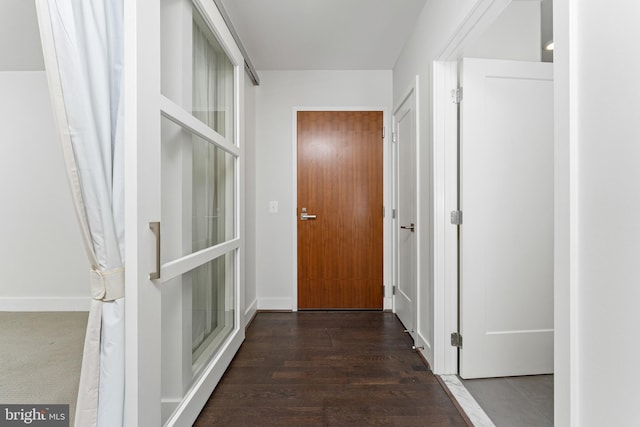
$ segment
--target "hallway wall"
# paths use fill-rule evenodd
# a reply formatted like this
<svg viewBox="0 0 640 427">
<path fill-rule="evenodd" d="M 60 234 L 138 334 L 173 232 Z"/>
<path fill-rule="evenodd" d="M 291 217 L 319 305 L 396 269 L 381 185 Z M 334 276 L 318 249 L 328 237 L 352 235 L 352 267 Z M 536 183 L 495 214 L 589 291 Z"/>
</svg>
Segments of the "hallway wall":
<svg viewBox="0 0 640 427">
<path fill-rule="evenodd" d="M 298 279 L 294 276 L 296 267 L 294 232 L 296 225 L 294 189 L 294 136 L 293 121 L 294 107 L 315 107 L 319 108 L 334 107 L 374 107 L 390 111 L 392 98 L 391 70 L 377 71 L 259 71 L 261 83 L 256 89 L 255 196 L 256 236 L 256 284 L 259 309 L 291 309 L 297 305 L 292 295 Z M 279 213 L 269 213 L 269 201 L 279 201 Z M 385 117 L 387 129 L 390 125 L 390 117 Z"/>
<path fill-rule="evenodd" d="M 640 298 L 640 223 L 637 219 L 640 206 L 640 129 L 638 122 L 640 107 L 640 58 L 637 54 L 640 30 L 635 23 L 640 15 L 640 4 L 636 2 L 575 2 L 567 0 L 554 0 L 554 26 L 556 73 L 556 116 L 562 118 L 556 129 L 556 214 L 559 218 L 556 235 L 556 363 L 562 375 L 560 389 L 556 385 L 556 408 L 560 397 L 562 404 L 556 411 L 556 425 L 587 426 L 640 426 L 640 414 L 636 408 L 640 391 L 640 375 L 636 369 L 640 354 L 640 342 L 636 339 L 640 316 L 638 305 Z"/>
<path fill-rule="evenodd" d="M 489 27 L 469 46 L 464 49 L 463 57 L 499 59 L 540 62 L 542 57 L 541 40 L 541 3 L 537 0 L 529 0 L 525 1 L 512 1 Z"/>
<path fill-rule="evenodd" d="M 0 311 L 25 311 L 88 310 L 90 299 L 89 295 L 88 264 L 77 222 L 66 177 L 61 147 L 55 130 L 45 71 L 0 71 L 0 115 L 2 119 L 0 129 L 3 152 L 0 158 L 0 195 L 1 199 L 0 226 Z"/>
<path fill-rule="evenodd" d="M 432 140 L 432 63 L 440 54 L 454 33 L 478 0 L 460 0 L 453 2 L 449 0 L 430 0 L 426 5 L 410 38 L 404 48 L 393 70 L 393 82 L 394 108 L 398 105 L 402 97 L 418 76 L 420 83 L 418 93 L 419 115 L 418 123 L 419 133 L 418 145 L 419 150 L 418 159 L 419 167 L 418 178 L 421 188 L 419 205 L 418 224 L 424 224 L 418 228 L 419 257 L 418 262 L 419 267 L 418 283 L 419 291 L 417 332 L 419 336 L 419 345 L 425 345 L 424 355 L 432 365 L 434 360 L 433 350 L 434 330 L 434 290 L 432 232 L 434 225 L 433 219 Z"/>
</svg>

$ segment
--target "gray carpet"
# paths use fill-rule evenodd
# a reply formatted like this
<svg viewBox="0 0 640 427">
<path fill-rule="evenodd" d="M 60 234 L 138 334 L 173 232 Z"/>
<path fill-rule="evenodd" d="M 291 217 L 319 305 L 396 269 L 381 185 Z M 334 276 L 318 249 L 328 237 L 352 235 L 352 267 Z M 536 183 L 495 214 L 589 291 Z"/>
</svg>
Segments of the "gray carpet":
<svg viewBox="0 0 640 427">
<path fill-rule="evenodd" d="M 73 425 L 83 346 L 88 313 L 84 312 L 36 312 L 30 313 L 0 312 L 0 403 L 39 404 L 70 404 L 71 425 Z"/>
</svg>

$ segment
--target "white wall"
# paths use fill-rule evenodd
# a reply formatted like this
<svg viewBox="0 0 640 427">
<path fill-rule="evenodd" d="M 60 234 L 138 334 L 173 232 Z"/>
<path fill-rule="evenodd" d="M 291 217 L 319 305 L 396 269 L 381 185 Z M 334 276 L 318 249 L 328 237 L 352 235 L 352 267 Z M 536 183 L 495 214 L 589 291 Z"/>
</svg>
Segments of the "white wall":
<svg viewBox="0 0 640 427">
<path fill-rule="evenodd" d="M 67 183 L 61 148 L 54 126 L 45 73 L 41 71 L 11 72 L 0 72 L 0 115 L 1 119 L 0 134 L 3 150 L 0 160 L 0 196 L 2 200 L 0 212 L 0 310 L 88 310 L 89 300 L 88 266 Z"/>
<path fill-rule="evenodd" d="M 244 284 L 245 288 L 245 299 L 244 303 L 245 311 L 245 324 L 251 320 L 257 308 L 256 279 L 256 196 L 256 147 L 255 143 L 256 131 L 255 96 L 256 88 L 245 73 L 244 102 L 244 140 L 245 190 L 245 276 Z"/>
<path fill-rule="evenodd" d="M 1 0 L 0 5 L 0 71 L 27 71 L 44 70 L 44 63 L 36 15 L 35 0 Z"/>
<path fill-rule="evenodd" d="M 420 83 L 418 94 L 419 112 L 418 126 L 419 130 L 419 173 L 418 178 L 421 188 L 418 224 L 424 224 L 418 228 L 419 257 L 418 262 L 419 273 L 418 282 L 419 289 L 417 330 L 419 338 L 419 345 L 425 345 L 425 357 L 433 365 L 434 315 L 434 297 L 432 232 L 433 228 L 432 155 L 432 63 L 441 53 L 456 30 L 462 23 L 467 14 L 471 11 L 477 0 L 460 0 L 453 2 L 449 0 L 432 0 L 427 3 L 420 16 L 416 27 L 406 45 L 393 70 L 394 107 L 398 105 L 400 98 L 418 75 Z"/>
<path fill-rule="evenodd" d="M 640 354 L 640 342 L 637 338 L 640 313 L 638 306 L 640 299 L 640 223 L 637 218 L 640 211 L 640 114 L 640 58 L 637 54 L 640 31 L 637 25 L 640 8 L 639 2 L 576 2 L 568 0 L 556 0 L 554 4 L 556 49 L 554 53 L 558 77 L 556 113 L 562 120 L 557 124 L 557 149 L 563 154 L 558 158 L 562 181 L 557 182 L 562 210 L 557 212 L 568 227 L 560 232 L 560 256 L 557 260 L 563 268 L 556 284 L 557 324 L 559 318 L 563 341 L 556 343 L 561 353 L 558 359 L 563 367 L 561 398 L 571 409 L 570 420 L 564 404 L 562 413 L 556 412 L 556 425 L 589 426 L 640 426 L 640 414 L 637 409 L 640 392 L 640 376 L 636 370 Z"/>
<path fill-rule="evenodd" d="M 296 224 L 294 193 L 294 136 L 293 121 L 294 107 L 374 107 L 391 111 L 391 71 L 260 71 L 261 84 L 256 89 L 256 155 L 255 162 L 256 208 L 256 283 L 259 309 L 291 309 L 297 306 L 293 292 L 297 279 L 294 275 L 296 265 L 294 236 Z M 271 215 L 268 211 L 268 201 L 279 201 L 279 213 Z M 385 117 L 387 129 L 390 117 Z"/>
<path fill-rule="evenodd" d="M 511 3 L 485 32 L 469 47 L 465 48 L 464 57 L 470 57 L 496 59 L 504 59 L 537 62 L 541 61 L 541 4 L 539 0 L 519 0 Z"/>
</svg>

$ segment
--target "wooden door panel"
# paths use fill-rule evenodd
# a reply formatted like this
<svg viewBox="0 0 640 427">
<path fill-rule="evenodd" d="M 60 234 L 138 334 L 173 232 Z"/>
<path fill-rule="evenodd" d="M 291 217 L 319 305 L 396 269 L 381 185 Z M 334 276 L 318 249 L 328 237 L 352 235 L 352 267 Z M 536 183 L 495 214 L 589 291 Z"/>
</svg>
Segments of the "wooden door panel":
<svg viewBox="0 0 640 427">
<path fill-rule="evenodd" d="M 383 249 L 383 177 L 382 112 L 328 111 L 305 111 L 298 114 L 298 308 L 303 309 L 323 308 L 330 309 L 365 308 L 382 309 Z M 302 207 L 317 218 L 307 221 L 299 220 Z"/>
</svg>

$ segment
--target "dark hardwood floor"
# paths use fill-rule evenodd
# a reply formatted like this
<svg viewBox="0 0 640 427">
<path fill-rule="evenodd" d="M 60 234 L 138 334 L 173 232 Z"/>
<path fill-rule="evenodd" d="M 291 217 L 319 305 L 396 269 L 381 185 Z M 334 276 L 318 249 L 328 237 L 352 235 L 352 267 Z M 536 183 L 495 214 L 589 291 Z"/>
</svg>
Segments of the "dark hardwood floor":
<svg viewBox="0 0 640 427">
<path fill-rule="evenodd" d="M 393 313 L 373 312 L 337 312 L 258 313 L 248 329 L 244 343 L 194 425 L 201 426 L 466 426 L 467 424 L 435 377 L 411 347 L 411 340 L 403 331 L 402 325 Z"/>
</svg>

